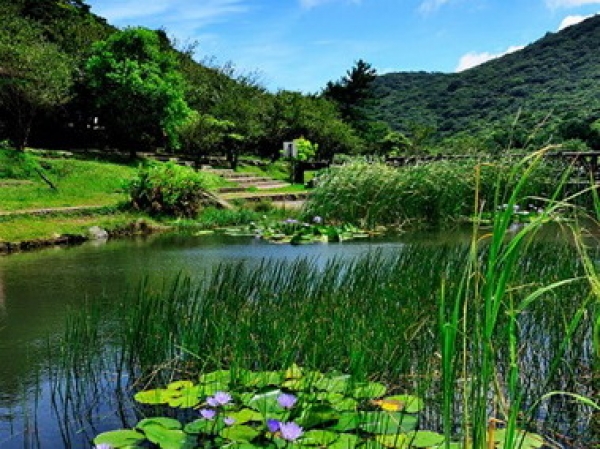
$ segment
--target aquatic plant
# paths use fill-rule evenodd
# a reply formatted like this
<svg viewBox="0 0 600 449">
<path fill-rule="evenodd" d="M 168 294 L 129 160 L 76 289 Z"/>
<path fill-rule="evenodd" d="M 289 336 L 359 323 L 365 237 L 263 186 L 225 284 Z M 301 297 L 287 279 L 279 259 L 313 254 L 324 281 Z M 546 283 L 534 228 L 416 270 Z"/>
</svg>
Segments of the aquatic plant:
<svg viewBox="0 0 600 449">
<path fill-rule="evenodd" d="M 440 448 L 444 443 L 444 436 L 436 432 L 418 429 L 419 413 L 424 408 L 424 400 L 408 393 L 388 395 L 388 388 L 379 382 L 357 381 L 347 374 L 312 371 L 293 365 L 288 369 L 283 371 L 218 370 L 200 376 L 197 383 L 186 381 L 175 381 L 162 388 L 140 391 L 134 397 L 139 403 L 156 406 L 160 405 L 181 410 L 200 407 L 198 418 L 189 420 L 161 417 L 144 418 L 132 429 L 110 431 L 98 435 L 94 440 L 95 445 L 108 444 L 115 449 L 150 442 L 159 447 L 172 449 L 202 447 L 281 448 L 293 443 L 292 447 L 325 447 L 333 449 L 348 449 L 363 447 L 399 449 Z M 541 436 L 521 431 L 519 437 L 529 449 L 539 448 L 545 443 Z M 505 439 L 502 433 L 491 435 L 501 445 Z M 457 442 L 450 442 L 449 447 L 460 447 Z"/>
<path fill-rule="evenodd" d="M 237 236 L 254 236 L 268 241 L 280 243 L 289 243 L 293 245 L 320 242 L 338 242 L 360 238 L 367 238 L 374 233 L 368 233 L 351 224 L 347 223 L 338 225 L 327 224 L 321 216 L 314 216 L 311 223 L 293 218 L 288 218 L 284 220 L 273 220 L 264 216 L 260 221 L 252 222 L 248 225 L 235 228 L 231 227 L 222 230 L 226 235 Z"/>
</svg>

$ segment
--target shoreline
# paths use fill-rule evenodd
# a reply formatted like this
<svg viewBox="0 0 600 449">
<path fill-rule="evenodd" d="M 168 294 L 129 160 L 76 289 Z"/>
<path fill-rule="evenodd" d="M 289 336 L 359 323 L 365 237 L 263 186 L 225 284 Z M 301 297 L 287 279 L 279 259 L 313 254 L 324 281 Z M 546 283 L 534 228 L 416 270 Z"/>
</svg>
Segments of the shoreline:
<svg viewBox="0 0 600 449">
<path fill-rule="evenodd" d="M 20 241 L 8 242 L 0 241 L 0 256 L 31 251 L 58 246 L 73 246 L 82 244 L 89 241 L 97 240 L 110 239 L 127 236 L 142 235 L 147 235 L 155 233 L 169 231 L 173 227 L 162 225 L 158 225 L 150 223 L 144 219 L 138 219 L 124 225 L 115 227 L 114 229 L 106 229 L 98 227 L 99 230 L 106 233 L 105 236 L 99 237 L 88 231 L 86 234 L 80 233 L 69 233 L 57 234 L 51 237 L 31 239 Z"/>
</svg>

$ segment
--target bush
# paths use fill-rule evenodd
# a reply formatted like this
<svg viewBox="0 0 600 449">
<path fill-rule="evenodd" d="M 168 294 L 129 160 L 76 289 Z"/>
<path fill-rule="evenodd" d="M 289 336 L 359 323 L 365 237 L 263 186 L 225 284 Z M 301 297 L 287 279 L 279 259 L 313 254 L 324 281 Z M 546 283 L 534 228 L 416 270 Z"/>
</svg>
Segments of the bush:
<svg viewBox="0 0 600 449">
<path fill-rule="evenodd" d="M 171 162 L 163 164 L 154 164 L 140 170 L 137 176 L 129 185 L 129 190 L 132 204 L 134 208 L 144 211 L 152 215 L 163 215 L 192 218 L 196 216 L 204 204 L 210 203 L 210 196 L 207 191 L 220 184 L 219 177 L 213 174 L 196 172 L 186 167 L 182 167 Z"/>
</svg>

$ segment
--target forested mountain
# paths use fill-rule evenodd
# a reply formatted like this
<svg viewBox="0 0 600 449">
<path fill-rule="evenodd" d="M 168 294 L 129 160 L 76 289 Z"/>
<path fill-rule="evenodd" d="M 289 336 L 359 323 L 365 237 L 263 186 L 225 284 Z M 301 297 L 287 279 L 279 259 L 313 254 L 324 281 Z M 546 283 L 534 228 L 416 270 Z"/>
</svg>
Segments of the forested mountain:
<svg viewBox="0 0 600 449">
<path fill-rule="evenodd" d="M 371 117 L 386 122 L 395 130 L 406 133 L 415 125 L 434 127 L 439 136 L 447 136 L 461 131 L 480 131 L 485 128 L 514 120 L 520 109 L 523 117 L 533 126 L 549 115 L 551 121 L 567 117 L 598 118 L 600 111 L 600 14 L 556 33 L 549 33 L 541 39 L 523 49 L 462 72 L 450 74 L 418 72 L 389 73 L 378 77 L 373 84 L 376 100 L 371 103 L 369 113 Z"/>
</svg>

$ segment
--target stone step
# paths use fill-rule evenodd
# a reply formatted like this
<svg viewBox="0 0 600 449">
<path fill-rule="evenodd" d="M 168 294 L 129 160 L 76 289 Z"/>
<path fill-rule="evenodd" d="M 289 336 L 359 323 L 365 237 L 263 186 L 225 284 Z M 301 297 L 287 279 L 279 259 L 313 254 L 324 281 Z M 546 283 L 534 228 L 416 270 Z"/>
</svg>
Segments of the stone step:
<svg viewBox="0 0 600 449">
<path fill-rule="evenodd" d="M 265 199 L 269 199 L 273 201 L 299 201 L 304 200 L 309 196 L 309 192 L 274 192 L 262 191 L 260 192 L 241 192 L 221 194 L 219 196 L 225 200 L 231 200 L 240 199 L 248 201 L 259 201 Z"/>
<path fill-rule="evenodd" d="M 218 189 L 218 193 L 227 193 L 242 192 L 246 191 L 250 188 L 255 188 L 259 190 L 264 190 L 282 188 L 287 187 L 291 184 L 288 183 L 271 180 L 267 181 L 252 183 L 244 184 L 240 183 L 241 185 L 237 186 L 227 187 L 223 187 Z"/>
</svg>

